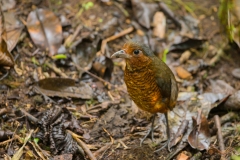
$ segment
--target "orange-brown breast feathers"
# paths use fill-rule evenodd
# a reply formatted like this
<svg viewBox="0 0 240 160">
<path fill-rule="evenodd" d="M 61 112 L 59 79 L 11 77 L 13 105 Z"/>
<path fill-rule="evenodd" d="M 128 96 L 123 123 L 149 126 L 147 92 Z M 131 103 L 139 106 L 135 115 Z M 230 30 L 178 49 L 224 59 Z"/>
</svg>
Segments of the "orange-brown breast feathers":
<svg viewBox="0 0 240 160">
<path fill-rule="evenodd" d="M 154 113 L 159 112 L 165 110 L 163 107 L 156 110 L 158 108 L 154 108 L 154 107 L 159 100 L 161 100 L 161 93 L 159 87 L 157 86 L 155 77 L 153 71 L 147 68 L 143 70 L 138 70 L 138 72 L 134 72 L 130 71 L 126 68 L 124 76 L 124 80 L 127 86 L 127 89 L 130 96 L 137 106 L 142 109 L 151 113 Z"/>
<path fill-rule="evenodd" d="M 158 112 L 165 113 L 169 110 L 172 110 L 176 103 L 177 95 L 178 90 L 176 81 L 174 76 L 172 72 L 168 66 L 161 60 L 153 54 L 151 50 L 147 47 L 143 45 L 137 43 L 129 42 L 124 45 L 123 50 L 130 56 L 126 56 L 126 64 L 124 81 L 125 81 L 130 96 L 137 105 L 140 108 L 144 110 L 149 112 L 154 113 Z M 138 54 L 134 54 L 136 50 L 139 50 Z"/>
</svg>

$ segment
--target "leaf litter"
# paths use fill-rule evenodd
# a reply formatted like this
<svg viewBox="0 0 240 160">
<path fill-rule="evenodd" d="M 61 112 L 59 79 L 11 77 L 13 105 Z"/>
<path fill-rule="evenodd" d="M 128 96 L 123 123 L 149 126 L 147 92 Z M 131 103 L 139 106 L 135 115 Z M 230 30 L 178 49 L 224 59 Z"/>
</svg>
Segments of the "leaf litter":
<svg viewBox="0 0 240 160">
<path fill-rule="evenodd" d="M 151 2 L 138 0 L 113 2 L 109 1 L 71 2 L 63 3 L 50 2 L 46 4 L 42 2 L 19 2 L 17 6 L 3 6 L 4 15 L 12 15 L 13 19 L 7 18 L 12 26 L 8 26 L 8 21 L 1 21 L 1 35 L 5 36 L 5 29 L 10 38 L 9 41 L 1 37 L 1 46 L 10 63 L 3 63 L 4 67 L 14 65 L 15 72 L 9 72 L 9 76 L 4 76 L 4 80 L 0 82 L 2 87 L 0 96 L 1 100 L 0 107 L 6 110 L 0 110 L 1 118 L 2 144 L 9 145 L 8 149 L 1 149 L 2 153 L 9 157 L 41 159 L 70 157 L 68 159 L 156 159 L 192 156 L 199 156 L 199 151 L 203 160 L 212 155 L 216 158 L 222 157 L 229 158 L 233 153 L 226 151 L 223 156 L 219 150 L 222 143 L 212 143 L 220 137 L 226 137 L 225 146 L 235 151 L 237 144 L 237 139 L 228 135 L 239 134 L 236 129 L 239 125 L 236 119 L 238 114 L 228 110 L 239 111 L 239 93 L 240 85 L 237 79 L 238 72 L 233 70 L 239 67 L 237 62 L 240 58 L 234 51 L 225 52 L 227 41 L 217 35 L 217 19 L 215 9 L 217 2 L 205 2 L 200 4 L 196 2 L 195 6 L 185 1 L 178 1 L 173 5 L 169 2 Z M 160 113 L 154 135 L 156 140 L 152 143 L 149 138 L 141 148 L 139 144 L 139 135 L 144 134 L 150 123 L 150 116 L 136 107 L 128 97 L 126 87 L 123 83 L 123 70 L 125 63 L 121 60 L 113 60 L 109 59 L 112 53 L 120 49 L 124 42 L 131 39 L 141 41 L 149 46 L 159 58 L 163 58 L 173 71 L 178 81 L 180 90 L 178 99 L 178 103 L 173 112 L 168 113 L 170 125 L 172 130 L 170 147 L 172 152 L 163 151 L 158 153 L 153 153 L 160 142 L 166 139 L 164 117 Z M 207 8 L 212 4 L 211 17 L 203 9 L 199 9 L 197 5 Z M 29 135 L 33 138 L 23 145 L 21 139 Z M 222 136 L 215 128 L 220 120 Z M 167 19 L 157 20 L 159 15 L 153 18 L 155 12 Z M 19 108 L 23 115 L 18 116 Z M 22 23 L 26 25 L 26 29 L 22 28 Z M 216 121 L 216 114 L 221 118 Z M 6 135 L 12 138 L 6 140 Z M 16 62 L 13 58 L 18 55 Z M 31 129 L 35 129 L 34 133 L 32 134 Z M 2 76 L 4 71 L 0 70 Z M 13 8 L 10 13 L 9 8 Z M 195 148 L 193 152 L 190 148 Z M 214 150 L 214 154 L 210 153 Z"/>
</svg>

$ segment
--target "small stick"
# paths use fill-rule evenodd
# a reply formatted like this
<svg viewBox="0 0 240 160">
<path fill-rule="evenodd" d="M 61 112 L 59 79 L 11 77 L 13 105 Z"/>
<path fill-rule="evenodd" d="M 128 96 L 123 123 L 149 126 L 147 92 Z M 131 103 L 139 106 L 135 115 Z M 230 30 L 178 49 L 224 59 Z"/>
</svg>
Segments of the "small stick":
<svg viewBox="0 0 240 160">
<path fill-rule="evenodd" d="M 107 38 L 103 40 L 101 45 L 101 49 L 100 53 L 104 54 L 106 48 L 106 44 L 111 41 L 123 36 L 130 33 L 134 30 L 134 27 L 130 27 L 126 29 L 117 34 Z"/>
<path fill-rule="evenodd" d="M 188 6 L 181 0 L 176 0 L 174 1 L 180 5 L 185 8 L 186 12 L 187 10 L 191 15 L 193 17 L 197 19 L 197 17 L 193 10 Z"/>
<path fill-rule="evenodd" d="M 56 73 L 64 78 L 70 78 L 58 68 L 54 65 L 51 64 L 47 62 L 45 62 L 46 65 Z"/>
<path fill-rule="evenodd" d="M 98 160 L 96 158 L 92 153 L 84 142 L 77 138 L 78 136 L 78 135 L 69 130 L 66 131 L 71 134 L 71 135 L 83 149 L 91 160 Z"/>
<path fill-rule="evenodd" d="M 113 85 L 107 81 L 106 81 L 103 79 L 99 77 L 85 69 L 81 67 L 73 61 L 75 67 L 80 71 L 86 72 L 87 73 L 91 76 L 97 79 L 105 84 L 106 84 L 110 87 L 114 86 Z"/>
<path fill-rule="evenodd" d="M 170 160 L 171 159 L 176 155 L 188 145 L 188 143 L 184 143 L 180 144 L 180 145 L 177 149 L 170 153 L 168 155 L 166 158 L 166 160 Z"/>
<path fill-rule="evenodd" d="M 201 152 L 197 152 L 197 153 L 193 155 L 190 159 L 191 160 L 196 160 L 201 159 L 202 155 L 202 153 Z"/>
<path fill-rule="evenodd" d="M 121 140 L 118 140 L 119 144 L 120 142 L 124 148 L 125 149 L 129 149 L 129 147 L 127 147 L 125 143 Z"/>
<path fill-rule="evenodd" d="M 123 13 L 125 17 L 129 17 L 129 14 L 126 9 L 123 8 L 122 5 L 121 5 L 118 3 L 113 1 L 113 4 L 120 9 Z"/>
<path fill-rule="evenodd" d="M 230 112 L 226 114 L 221 117 L 220 118 L 221 125 L 227 122 L 228 122 L 238 116 L 237 113 L 231 112 Z M 208 126 L 213 126 L 214 125 L 214 121 L 215 120 L 211 119 L 208 124 L 210 125 Z"/>
<path fill-rule="evenodd" d="M 173 23 L 180 29 L 181 29 L 181 23 L 177 20 L 175 15 L 174 14 L 168 7 L 164 2 L 159 2 L 159 5 L 162 10 L 168 17 L 172 19 Z"/>
<path fill-rule="evenodd" d="M 2 108 L 1 110 L 0 108 L 0 116 L 9 112 L 10 112 L 10 109 L 6 108 Z"/>
<path fill-rule="evenodd" d="M 220 119 L 218 115 L 215 115 L 214 118 L 215 125 L 217 129 L 217 137 L 219 145 L 219 147 L 222 153 L 225 149 L 225 148 L 223 140 L 222 131 L 221 126 Z"/>
<path fill-rule="evenodd" d="M 107 143 L 106 145 L 100 148 L 100 149 L 93 153 L 95 157 L 97 157 L 103 152 L 107 150 L 108 150 L 108 147 L 109 149 L 112 145 L 112 143 Z"/>
<path fill-rule="evenodd" d="M 30 121 L 36 123 L 34 124 L 38 124 L 39 120 L 27 112 L 22 108 L 20 108 L 20 110 Z"/>
<path fill-rule="evenodd" d="M 102 129 L 107 133 L 111 140 L 111 144 L 115 143 L 114 142 L 114 140 L 109 132 L 104 128 Z"/>
<path fill-rule="evenodd" d="M 67 38 L 64 44 L 65 47 L 67 47 L 71 46 L 72 43 L 75 39 L 81 30 L 83 28 L 81 22 L 77 27 L 75 31 L 72 36 L 68 39 Z"/>
</svg>

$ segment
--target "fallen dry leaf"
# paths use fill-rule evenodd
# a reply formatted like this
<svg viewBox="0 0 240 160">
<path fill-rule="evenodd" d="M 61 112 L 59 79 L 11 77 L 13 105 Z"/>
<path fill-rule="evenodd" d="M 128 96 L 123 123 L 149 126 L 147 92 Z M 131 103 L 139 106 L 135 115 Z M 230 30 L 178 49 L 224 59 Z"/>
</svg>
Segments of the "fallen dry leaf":
<svg viewBox="0 0 240 160">
<path fill-rule="evenodd" d="M 210 82 L 211 86 L 210 86 L 213 93 L 222 93 L 227 95 L 229 94 L 233 94 L 235 91 L 235 89 L 227 83 L 225 81 L 221 80 L 210 80 Z"/>
<path fill-rule="evenodd" d="M 140 0 L 131 0 L 132 5 L 132 9 L 135 17 L 139 23 L 140 24 L 148 29 L 150 28 L 151 24 L 151 20 L 154 14 L 157 10 L 158 9 L 158 5 L 155 3 L 146 3 Z"/>
<path fill-rule="evenodd" d="M 227 110 L 240 110 L 240 91 L 238 91 L 236 92 L 228 98 L 223 107 Z"/>
<path fill-rule="evenodd" d="M 188 128 L 189 121 L 187 120 L 183 120 L 181 124 L 178 129 L 178 130 L 174 136 L 173 139 L 172 138 L 169 144 L 169 148 L 173 147 L 174 146 L 181 141 L 184 135 Z"/>
<path fill-rule="evenodd" d="M 189 158 L 190 157 L 186 155 L 186 154 L 182 152 L 177 156 L 177 160 L 188 160 Z"/>
<path fill-rule="evenodd" d="M 22 23 L 17 18 L 15 14 L 15 12 L 5 12 L 4 15 L 5 22 L 5 26 L 6 30 L 5 29 L 6 34 L 3 35 L 3 37 L 5 40 L 7 44 L 8 50 L 10 53 L 13 50 L 17 43 L 24 27 Z"/>
<path fill-rule="evenodd" d="M 14 61 L 13 57 L 9 51 L 8 48 L 6 41 L 3 38 L 5 34 L 6 36 L 5 28 L 4 23 L 5 25 L 5 21 L 3 13 L 0 7 L 0 66 L 8 66 L 10 67 L 14 66 Z"/>
<path fill-rule="evenodd" d="M 193 121 L 193 127 L 194 127 L 192 131 L 191 132 L 188 137 L 188 141 L 192 148 L 197 148 L 195 149 L 201 150 L 208 149 L 211 141 L 210 128 L 209 130 L 208 122 L 206 118 L 202 113 L 200 110 L 197 117 L 198 118 L 192 117 Z"/>
<path fill-rule="evenodd" d="M 37 90 L 38 90 L 42 93 L 48 96 L 54 96 L 67 98 L 66 97 L 78 98 L 87 99 L 91 99 L 93 95 L 93 92 L 91 87 L 87 84 L 82 82 L 78 85 L 75 85 L 75 81 L 73 79 L 63 78 L 45 78 L 47 79 L 43 79 L 38 82 L 38 86 L 36 86 Z"/>
<path fill-rule="evenodd" d="M 2 3 L 1 6 L 2 10 L 4 11 L 14 8 L 16 5 L 16 0 L 2 0 L 1 3 Z"/>
<path fill-rule="evenodd" d="M 166 27 L 166 18 L 164 14 L 162 13 L 164 12 L 156 12 L 153 18 L 153 28 L 154 26 L 153 32 L 153 36 L 159 37 L 159 38 L 163 39 L 165 37 Z"/>
<path fill-rule="evenodd" d="M 237 68 L 232 71 L 232 75 L 236 78 L 240 79 L 240 68 Z"/>
<path fill-rule="evenodd" d="M 179 63 L 184 63 L 185 62 L 190 58 L 191 54 L 192 53 L 188 50 L 184 51 L 186 52 L 183 52 L 179 60 L 181 62 Z"/>
<path fill-rule="evenodd" d="M 56 17 L 54 13 L 51 11 L 44 9 L 37 9 L 29 13 L 27 20 L 27 27 L 31 37 L 34 43 L 39 47 L 45 50 L 49 50 L 50 54 L 50 56 L 52 56 L 57 53 L 58 50 L 62 43 L 62 38 L 63 40 L 62 33 L 62 28 L 61 23 L 58 17 Z"/>
<path fill-rule="evenodd" d="M 178 76 L 182 79 L 191 79 L 192 77 L 191 73 L 190 73 L 182 67 L 181 66 L 177 66 L 179 67 L 176 67 L 176 71 Z"/>
</svg>

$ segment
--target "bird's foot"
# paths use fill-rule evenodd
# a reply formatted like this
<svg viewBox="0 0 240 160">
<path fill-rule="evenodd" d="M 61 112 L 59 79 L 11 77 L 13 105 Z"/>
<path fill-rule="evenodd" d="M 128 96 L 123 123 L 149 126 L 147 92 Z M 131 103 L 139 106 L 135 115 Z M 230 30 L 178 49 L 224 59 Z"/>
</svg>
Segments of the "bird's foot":
<svg viewBox="0 0 240 160">
<path fill-rule="evenodd" d="M 154 132 L 154 129 L 156 129 L 151 127 L 146 134 L 141 140 L 140 142 L 140 146 L 142 146 L 142 144 L 145 140 L 150 134 L 151 132 L 151 138 L 153 142 L 154 140 L 154 134 L 153 136 Z"/>
<path fill-rule="evenodd" d="M 163 144 L 162 147 L 154 151 L 154 152 L 158 152 L 167 147 L 168 151 L 171 152 L 171 150 L 169 146 L 170 139 L 169 139 L 165 142 L 161 144 Z"/>
</svg>

